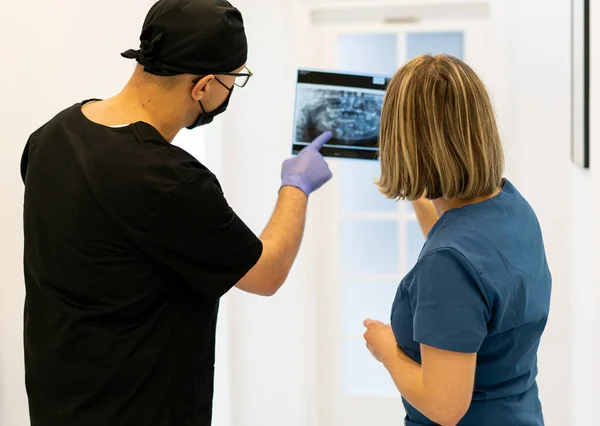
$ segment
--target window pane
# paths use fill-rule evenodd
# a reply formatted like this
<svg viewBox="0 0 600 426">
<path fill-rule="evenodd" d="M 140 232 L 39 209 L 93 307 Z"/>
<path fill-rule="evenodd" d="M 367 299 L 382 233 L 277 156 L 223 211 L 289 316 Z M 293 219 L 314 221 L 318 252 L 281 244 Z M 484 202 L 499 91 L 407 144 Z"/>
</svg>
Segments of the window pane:
<svg viewBox="0 0 600 426">
<path fill-rule="evenodd" d="M 378 320 L 386 323 L 390 322 L 391 307 L 395 297 L 398 286 L 398 282 L 368 282 L 352 280 L 345 280 L 343 284 L 343 295 L 342 308 L 343 316 L 344 334 L 348 337 L 352 336 L 359 337 L 364 333 L 363 321 L 367 318 Z"/>
<path fill-rule="evenodd" d="M 352 72 L 374 74 L 392 75 L 396 72 L 398 64 L 397 50 L 397 36 L 394 32 L 386 34 L 341 34 L 338 40 L 338 65 L 341 70 Z M 356 161 L 343 159 L 341 163 L 342 201 L 342 211 L 395 211 L 397 207 L 396 203 L 385 198 L 378 190 L 372 181 L 380 177 L 380 169 L 379 162 L 371 161 Z"/>
<path fill-rule="evenodd" d="M 358 274 L 390 274 L 399 273 L 399 252 L 398 235 L 399 231 L 398 222 L 394 220 L 365 220 L 343 219 L 341 227 L 341 275 Z"/>
<path fill-rule="evenodd" d="M 397 202 L 387 199 L 384 195 L 380 193 L 377 186 L 374 181 L 380 177 L 380 163 L 375 161 L 347 160 L 342 160 L 340 166 L 341 192 L 341 207 L 344 212 L 370 211 L 381 212 L 394 212 L 398 210 L 398 206 Z"/>
<path fill-rule="evenodd" d="M 398 67 L 397 52 L 397 35 L 393 33 L 389 34 L 344 34 L 339 37 L 338 44 L 338 62 L 340 69 L 351 72 L 373 74 L 393 75 L 396 71 Z"/>
<path fill-rule="evenodd" d="M 407 267 L 410 271 L 415 265 L 417 261 L 422 249 L 425 242 L 425 239 L 419 224 L 416 220 L 412 220 L 407 222 L 407 254 Z"/>
<path fill-rule="evenodd" d="M 436 55 L 443 53 L 451 55 L 464 60 L 464 53 L 463 32 L 441 32 L 439 33 L 411 33 L 407 34 L 407 61 L 424 54 Z"/>
<path fill-rule="evenodd" d="M 391 377 L 381 363 L 374 359 L 365 345 L 364 340 L 362 338 L 358 339 L 347 340 L 344 344 L 343 355 L 343 371 L 344 389 L 346 394 L 355 395 L 382 396 L 396 396 L 400 398 L 399 392 L 396 388 Z"/>
</svg>

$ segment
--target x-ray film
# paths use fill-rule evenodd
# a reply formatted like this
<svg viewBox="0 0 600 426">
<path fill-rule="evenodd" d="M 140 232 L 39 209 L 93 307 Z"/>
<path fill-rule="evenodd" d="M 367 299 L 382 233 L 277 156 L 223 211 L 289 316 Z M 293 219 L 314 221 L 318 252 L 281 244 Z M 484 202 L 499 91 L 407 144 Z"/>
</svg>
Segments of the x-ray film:
<svg viewBox="0 0 600 426">
<path fill-rule="evenodd" d="M 374 160 L 378 158 L 378 145 L 381 111 L 389 78 L 381 76 L 346 74 L 306 70 L 299 70 L 296 98 L 293 153 L 297 153 L 323 132 L 331 131 L 334 137 L 320 150 L 324 156 Z"/>
</svg>

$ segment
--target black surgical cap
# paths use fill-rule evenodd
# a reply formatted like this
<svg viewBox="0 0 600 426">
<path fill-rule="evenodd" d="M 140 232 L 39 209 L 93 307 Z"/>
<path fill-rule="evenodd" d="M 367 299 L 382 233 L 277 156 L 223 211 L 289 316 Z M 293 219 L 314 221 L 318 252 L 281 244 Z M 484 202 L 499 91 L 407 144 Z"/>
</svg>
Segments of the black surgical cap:
<svg viewBox="0 0 600 426">
<path fill-rule="evenodd" d="M 247 60 L 247 42 L 241 13 L 226 0 L 160 0 L 150 10 L 145 20 L 140 38 L 140 50 L 129 50 L 121 55 L 129 59 L 134 59 L 144 67 L 145 71 L 158 76 L 172 76 L 186 73 L 198 75 L 215 74 L 219 72 L 231 72 L 243 66 Z"/>
</svg>

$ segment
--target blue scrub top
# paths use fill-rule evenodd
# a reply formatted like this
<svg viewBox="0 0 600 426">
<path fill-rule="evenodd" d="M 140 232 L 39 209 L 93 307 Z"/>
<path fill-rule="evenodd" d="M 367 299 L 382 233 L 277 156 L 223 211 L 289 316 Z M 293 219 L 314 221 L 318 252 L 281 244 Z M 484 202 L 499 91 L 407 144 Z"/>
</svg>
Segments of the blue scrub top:
<svg viewBox="0 0 600 426">
<path fill-rule="evenodd" d="M 551 290 L 551 276 L 548 268 L 540 226 L 532 208 L 511 183 L 507 181 L 499 195 L 483 202 L 448 211 L 438 221 L 430 232 L 417 264 L 400 284 L 392 309 L 391 324 L 399 346 L 413 359 L 420 363 L 420 343 L 445 350 L 466 353 L 477 353 L 477 365 L 472 404 L 459 426 L 539 426 L 544 424 L 536 381 L 537 371 L 537 350 L 548 318 Z M 404 400 L 408 425 L 435 425 Z"/>
</svg>

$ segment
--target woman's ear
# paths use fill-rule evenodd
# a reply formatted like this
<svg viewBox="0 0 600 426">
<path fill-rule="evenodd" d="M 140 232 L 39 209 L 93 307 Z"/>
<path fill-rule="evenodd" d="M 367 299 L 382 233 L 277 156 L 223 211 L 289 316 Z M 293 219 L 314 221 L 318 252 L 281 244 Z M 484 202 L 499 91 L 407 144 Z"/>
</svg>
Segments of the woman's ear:
<svg viewBox="0 0 600 426">
<path fill-rule="evenodd" d="M 195 84 L 192 90 L 192 96 L 193 100 L 197 102 L 202 100 L 206 94 L 209 85 L 211 81 L 215 79 L 215 75 L 208 75 L 199 79 Z"/>
</svg>

